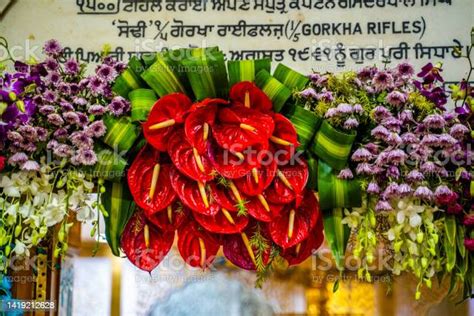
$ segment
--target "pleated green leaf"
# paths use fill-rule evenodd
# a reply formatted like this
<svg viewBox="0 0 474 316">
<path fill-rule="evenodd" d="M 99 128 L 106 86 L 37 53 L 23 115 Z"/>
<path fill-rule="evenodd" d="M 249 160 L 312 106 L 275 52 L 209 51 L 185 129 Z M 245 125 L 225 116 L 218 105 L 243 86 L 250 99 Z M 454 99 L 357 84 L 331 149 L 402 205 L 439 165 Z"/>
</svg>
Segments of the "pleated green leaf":
<svg viewBox="0 0 474 316">
<path fill-rule="evenodd" d="M 345 180 L 339 179 L 332 169 L 325 161 L 319 160 L 318 163 L 318 187 L 320 208 L 323 210 L 330 210 L 334 208 L 343 208 L 360 207 L 362 203 L 361 198 L 361 189 L 359 181 L 355 179 L 353 180 Z"/>
<path fill-rule="evenodd" d="M 280 112 L 291 97 L 292 93 L 286 86 L 276 79 L 270 75 L 270 73 L 266 70 L 262 70 L 257 73 L 255 78 L 255 82 L 258 87 L 272 100 L 273 104 L 273 108 L 275 112 Z"/>
<path fill-rule="evenodd" d="M 343 271 L 345 267 L 344 258 L 345 260 L 345 253 L 349 238 L 350 234 L 350 230 L 348 226 L 342 223 L 343 216 L 343 212 L 342 208 L 334 208 L 336 209 L 327 210 L 323 212 L 323 222 L 325 237 L 327 241 L 332 253 L 338 270 Z"/>
<path fill-rule="evenodd" d="M 246 81 L 254 82 L 256 74 L 263 69 L 270 73 L 271 67 L 271 59 L 260 59 L 258 60 L 250 60 L 232 61 L 228 61 L 227 66 L 228 68 L 230 87 L 239 82 Z"/>
<path fill-rule="evenodd" d="M 347 164 L 352 145 L 355 140 L 356 136 L 355 132 L 348 134 L 337 130 L 324 120 L 322 123 L 320 128 L 315 135 L 313 144 L 311 147 L 311 151 L 337 171 L 343 169 Z"/>
<path fill-rule="evenodd" d="M 294 125 L 298 135 L 298 140 L 300 144 L 299 150 L 306 150 L 313 138 L 316 132 L 319 128 L 321 124 L 322 120 L 318 117 L 312 112 L 305 109 L 302 106 L 290 104 L 286 106 L 282 112 Z"/>
<path fill-rule="evenodd" d="M 146 121 L 151 110 L 158 98 L 152 89 L 137 89 L 130 92 L 128 97 L 131 103 L 131 117 L 132 121 Z"/>
<path fill-rule="evenodd" d="M 88 170 L 94 177 L 103 179 L 111 181 L 122 181 L 125 174 L 125 169 L 127 166 L 127 160 L 118 153 L 115 153 L 111 150 L 107 148 L 102 148 L 96 147 L 97 157 L 97 163 Z"/>
<path fill-rule="evenodd" d="M 447 261 L 446 262 L 446 271 L 449 272 L 453 269 L 456 263 L 456 229 L 457 225 L 455 215 L 449 215 L 445 217 L 445 234 L 444 247 L 446 254 Z"/>
<path fill-rule="evenodd" d="M 198 100 L 202 100 L 206 98 L 227 98 L 229 87 L 226 67 L 225 65 L 224 54 L 220 52 L 216 52 L 211 54 L 202 54 L 201 56 L 188 58 L 182 61 L 185 71 L 195 97 Z"/>
<path fill-rule="evenodd" d="M 112 88 L 113 92 L 125 98 L 127 98 L 130 91 L 143 87 L 146 87 L 146 83 L 142 80 L 140 76 L 143 72 L 145 68 L 144 64 L 135 56 L 134 56 L 129 60 L 127 69 L 119 76 L 117 77 L 115 82 Z"/>
<path fill-rule="evenodd" d="M 168 53 L 160 53 L 162 54 L 157 54 L 155 62 L 140 75 L 146 83 L 155 91 L 158 96 L 162 97 L 168 94 L 176 92 L 186 93 L 185 87 L 181 81 L 178 71 L 178 67 L 179 61 L 175 61 Z"/>
<path fill-rule="evenodd" d="M 105 116 L 103 120 L 107 128 L 107 131 L 104 137 L 104 142 L 115 150 L 118 150 L 122 152 L 127 152 L 133 145 L 136 140 L 140 134 L 140 128 L 132 122 L 129 117 L 122 117 L 118 119 L 111 116 Z"/>
<path fill-rule="evenodd" d="M 123 231 L 127 223 L 133 214 L 136 206 L 130 193 L 126 182 L 106 182 L 105 184 L 106 191 L 101 196 L 101 201 L 109 216 L 104 218 L 105 220 L 105 228 L 106 238 L 114 256 L 120 256 L 120 242 Z"/>
<path fill-rule="evenodd" d="M 275 70 L 273 75 L 275 79 L 276 79 L 282 83 L 291 90 L 295 90 L 299 91 L 303 89 L 309 81 L 309 78 L 298 72 L 297 72 L 290 68 L 280 63 Z"/>
<path fill-rule="evenodd" d="M 308 166 L 309 174 L 308 185 L 307 183 L 308 188 L 312 189 L 316 191 L 317 191 L 318 187 L 317 179 L 318 173 L 318 161 L 316 157 L 309 152 L 306 152 L 307 158 L 306 156 L 306 161 Z"/>
</svg>

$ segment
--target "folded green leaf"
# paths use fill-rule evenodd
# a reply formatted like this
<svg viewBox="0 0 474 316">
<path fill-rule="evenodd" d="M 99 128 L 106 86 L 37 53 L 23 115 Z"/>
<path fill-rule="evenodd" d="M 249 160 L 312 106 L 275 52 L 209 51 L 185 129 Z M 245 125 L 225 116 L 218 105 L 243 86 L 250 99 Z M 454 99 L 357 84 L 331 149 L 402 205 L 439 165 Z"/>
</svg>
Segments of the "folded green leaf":
<svg viewBox="0 0 474 316">
<path fill-rule="evenodd" d="M 273 76 L 291 90 L 295 90 L 299 91 L 303 89 L 309 81 L 309 78 L 298 72 L 297 72 L 290 68 L 280 63 L 275 70 Z"/>
<path fill-rule="evenodd" d="M 302 106 L 298 105 L 289 104 L 283 109 L 282 114 L 286 116 L 294 125 L 298 135 L 298 140 L 300 144 L 299 149 L 304 150 L 309 146 L 316 132 L 319 128 L 322 122 L 321 118 L 317 117 L 314 113 L 303 108 Z"/>
<path fill-rule="evenodd" d="M 359 207 L 362 205 L 361 196 L 362 196 L 360 184 L 358 180 L 345 180 L 339 179 L 330 166 L 320 159 L 318 162 L 318 187 L 320 208 L 323 210 L 330 210 L 334 208 L 344 208 Z"/>
<path fill-rule="evenodd" d="M 336 209 L 328 210 L 323 212 L 323 221 L 325 236 L 332 253 L 335 260 L 336 266 L 338 270 L 342 271 L 345 267 L 345 253 L 349 238 L 350 234 L 350 230 L 348 226 L 342 223 L 343 216 L 343 212 L 342 208 L 334 208 Z"/>
<path fill-rule="evenodd" d="M 307 186 L 309 188 L 317 191 L 318 187 L 318 159 L 311 154 L 312 153 L 306 152 L 307 156 L 306 160 L 307 162 L 309 173 L 309 178 Z"/>
<path fill-rule="evenodd" d="M 265 69 L 269 73 L 271 69 L 271 59 L 261 59 L 259 60 L 250 60 L 232 61 L 228 61 L 227 65 L 228 69 L 230 86 L 242 81 L 255 81 L 255 77 L 258 72 Z"/>
<path fill-rule="evenodd" d="M 263 69 L 256 74 L 255 81 L 256 85 L 272 100 L 273 104 L 273 108 L 275 112 L 280 112 L 284 107 L 287 102 L 288 102 L 292 95 L 291 91 L 286 86 L 276 79 L 270 75 L 270 74 L 267 70 Z"/>
<path fill-rule="evenodd" d="M 132 121 L 147 121 L 148 115 L 158 98 L 152 89 L 137 89 L 130 92 L 128 96 L 131 104 L 131 117 Z"/>
<path fill-rule="evenodd" d="M 168 53 L 162 53 L 157 55 L 154 63 L 140 75 L 146 83 L 155 91 L 158 96 L 162 97 L 166 95 L 171 93 L 178 92 L 185 93 L 186 91 L 184 86 L 180 79 L 177 67 L 176 62 Z"/>
<path fill-rule="evenodd" d="M 356 132 L 346 133 L 339 131 L 333 127 L 325 120 L 322 123 L 320 128 L 314 137 L 314 142 L 310 149 L 315 154 L 321 159 L 323 160 L 333 168 L 337 170 L 343 169 L 347 164 L 353 143 L 356 137 Z"/>
<path fill-rule="evenodd" d="M 451 272 L 454 267 L 456 263 L 456 229 L 457 225 L 455 215 L 448 215 L 445 219 L 445 231 L 444 248 L 446 255 L 446 271 Z"/>
<path fill-rule="evenodd" d="M 106 125 L 107 131 L 104 137 L 104 142 L 115 150 L 118 150 L 122 152 L 127 152 L 132 146 L 140 134 L 140 128 L 132 122 L 131 122 L 129 117 L 122 117 L 118 119 L 114 117 L 110 116 L 105 116 L 103 120 L 105 125 Z"/>
<path fill-rule="evenodd" d="M 146 83 L 142 80 L 140 76 L 142 72 L 143 73 L 145 65 L 135 56 L 133 56 L 129 61 L 127 69 L 119 76 L 117 77 L 115 82 L 112 88 L 113 92 L 125 98 L 127 98 L 130 91 L 143 87 L 147 87 Z"/>
<path fill-rule="evenodd" d="M 104 218 L 106 227 L 105 230 L 107 241 L 112 251 L 115 256 L 120 256 L 120 240 L 125 226 L 133 214 L 136 206 L 130 193 L 126 182 L 106 182 L 105 184 L 106 191 L 101 196 L 101 201 L 109 216 Z"/>
</svg>

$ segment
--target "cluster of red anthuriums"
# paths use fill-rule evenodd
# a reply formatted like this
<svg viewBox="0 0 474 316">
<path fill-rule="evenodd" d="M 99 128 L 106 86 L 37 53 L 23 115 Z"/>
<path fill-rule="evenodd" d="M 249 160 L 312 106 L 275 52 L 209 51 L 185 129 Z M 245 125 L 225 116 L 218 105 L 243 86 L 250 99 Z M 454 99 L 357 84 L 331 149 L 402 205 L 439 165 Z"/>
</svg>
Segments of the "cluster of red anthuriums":
<svg viewBox="0 0 474 316">
<path fill-rule="evenodd" d="M 184 94 L 176 93 L 165 96 L 157 101 L 143 127 L 144 135 L 148 143 L 135 158 L 128 172 L 128 181 L 130 190 L 139 209 L 128 223 L 122 238 L 122 248 L 130 260 L 141 269 L 151 271 L 158 265 L 171 248 L 177 231 L 178 249 L 184 260 L 191 266 L 205 268 L 211 264 L 221 246 L 225 257 L 240 268 L 255 270 L 260 259 L 265 266 L 269 259 L 272 246 L 291 264 L 299 264 L 323 243 L 322 223 L 317 199 L 312 191 L 305 189 L 308 178 L 308 169 L 305 160 L 297 154 L 297 134 L 291 122 L 279 113 L 273 113 L 271 100 L 251 82 L 241 82 L 231 88 L 229 101 L 221 99 L 208 99 L 194 103 Z M 257 229 L 260 236 L 268 241 L 268 247 L 259 255 L 252 239 Z"/>
</svg>

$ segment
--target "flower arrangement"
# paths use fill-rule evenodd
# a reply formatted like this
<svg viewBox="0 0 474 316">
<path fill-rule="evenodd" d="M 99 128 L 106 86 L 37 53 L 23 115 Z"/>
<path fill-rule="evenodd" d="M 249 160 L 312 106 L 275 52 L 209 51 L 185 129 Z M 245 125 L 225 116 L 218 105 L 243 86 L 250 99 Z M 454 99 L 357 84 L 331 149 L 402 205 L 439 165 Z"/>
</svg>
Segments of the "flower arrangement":
<svg viewBox="0 0 474 316">
<path fill-rule="evenodd" d="M 465 284 L 465 296 L 470 294 L 470 270 L 458 266 L 462 260 L 469 266 L 473 254 L 466 254 L 462 239 L 464 234 L 456 234 L 456 230 L 462 226 L 456 216 L 468 212 L 471 206 L 463 200 L 463 191 L 459 190 L 458 179 L 471 179 L 471 174 L 464 164 L 472 158 L 472 153 L 464 147 L 470 130 L 456 113 L 445 109 L 448 95 L 444 88 L 441 65 L 427 64 L 415 77 L 415 71 L 409 63 L 402 63 L 391 69 L 385 68 L 367 67 L 359 71 L 340 74 L 313 74 L 307 87 L 298 94 L 303 106 L 325 120 L 316 134 L 309 154 L 314 154 L 322 164 L 329 164 L 334 175 L 342 182 L 360 182 L 362 201 L 325 203 L 321 191 L 326 190 L 324 180 L 318 181 L 323 212 L 333 213 L 333 207 L 344 207 L 344 217 L 337 225 L 348 225 L 354 232 L 353 253 L 362 263 L 358 271 L 359 277 L 370 280 L 372 267 L 379 245 L 388 245 L 391 258 L 389 269 L 395 275 L 407 271 L 416 275 L 419 279 L 416 295 L 419 299 L 422 283 L 431 288 L 432 279 L 436 274 L 456 272 Z M 327 135 L 335 135 L 330 137 L 332 142 L 339 141 L 340 147 L 347 144 L 344 152 L 332 148 Z M 326 231 L 326 237 L 344 239 L 340 236 L 333 236 L 333 231 Z M 344 245 L 342 249 L 332 249 L 335 254 L 346 251 Z M 323 179 L 324 175 L 320 167 L 318 177 Z M 340 136 L 336 135 L 329 129 L 335 129 Z"/>
<path fill-rule="evenodd" d="M 124 65 L 105 56 L 91 75 L 86 74 L 86 65 L 74 59 L 64 60 L 61 47 L 57 41 L 51 40 L 44 44 L 45 59 L 41 61 L 31 60 L 26 63 L 8 59 L 15 64 L 12 72 L 3 71 L 0 78 L 0 203 L 2 212 L 0 230 L 0 251 L 2 258 L 1 270 L 5 271 L 12 256 L 22 257 L 29 256 L 30 248 L 43 245 L 54 233 L 58 239 L 53 251 L 56 257 L 67 251 L 67 234 L 75 217 L 79 222 L 95 219 L 97 201 L 90 196 L 98 179 L 88 171 L 96 165 L 107 129 L 104 119 L 122 115 L 129 111 L 129 102 L 111 91 L 111 81 L 124 70 Z M 8 50 L 8 43 L 2 38 L 0 44 Z"/>
</svg>

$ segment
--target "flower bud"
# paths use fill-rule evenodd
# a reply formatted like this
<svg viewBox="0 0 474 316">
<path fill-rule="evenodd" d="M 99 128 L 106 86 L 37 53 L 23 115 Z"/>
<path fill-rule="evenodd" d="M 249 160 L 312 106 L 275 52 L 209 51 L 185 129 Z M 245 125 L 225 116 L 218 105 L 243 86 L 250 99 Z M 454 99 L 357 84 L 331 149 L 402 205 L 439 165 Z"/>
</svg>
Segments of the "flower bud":
<svg viewBox="0 0 474 316">
<path fill-rule="evenodd" d="M 62 242 L 64 241 L 65 233 L 63 229 L 61 229 L 58 233 L 58 241 Z"/>
<path fill-rule="evenodd" d="M 22 228 L 20 225 L 17 225 L 15 228 L 14 235 L 16 238 L 21 234 Z"/>
<path fill-rule="evenodd" d="M 421 244 L 423 242 L 424 236 L 423 232 L 418 232 L 416 236 L 416 239 L 419 244 Z"/>
<path fill-rule="evenodd" d="M 421 264 L 423 268 L 426 268 L 428 264 L 428 260 L 424 257 L 422 258 L 421 259 Z"/>
<path fill-rule="evenodd" d="M 16 101 L 17 97 L 16 93 L 12 91 L 11 93 L 10 91 L 8 95 L 11 101 Z"/>
<path fill-rule="evenodd" d="M 419 300 L 421 297 L 421 292 L 420 291 L 416 291 L 415 298 L 417 300 Z"/>
<path fill-rule="evenodd" d="M 2 115 L 5 111 L 8 106 L 7 103 L 3 102 L 0 102 L 0 115 Z"/>
<path fill-rule="evenodd" d="M 23 101 L 21 100 L 17 100 L 15 104 L 19 111 L 23 113 L 25 113 L 26 109 L 25 111 L 25 105 Z"/>
<path fill-rule="evenodd" d="M 5 256 L 6 256 L 8 257 L 11 251 L 11 246 L 9 245 L 8 244 L 5 248 Z"/>
<path fill-rule="evenodd" d="M 431 279 L 425 279 L 425 283 L 427 286 L 427 287 L 431 289 L 432 285 L 432 283 Z"/>
</svg>

